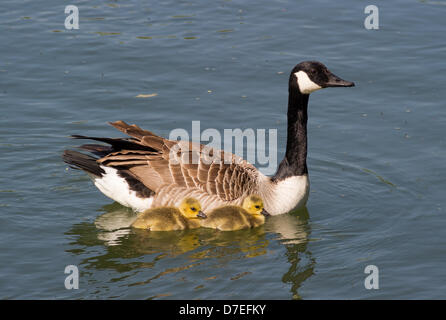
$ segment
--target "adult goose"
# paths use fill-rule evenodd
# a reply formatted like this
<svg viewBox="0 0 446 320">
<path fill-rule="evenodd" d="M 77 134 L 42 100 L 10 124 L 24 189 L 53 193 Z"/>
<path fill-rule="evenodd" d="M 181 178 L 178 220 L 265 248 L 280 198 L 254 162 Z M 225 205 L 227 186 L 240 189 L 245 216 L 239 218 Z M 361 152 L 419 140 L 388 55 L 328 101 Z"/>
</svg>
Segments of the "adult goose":
<svg viewBox="0 0 446 320">
<path fill-rule="evenodd" d="M 131 137 L 129 138 L 109 138 L 91 137 L 76 135 L 71 137 L 78 139 L 90 139 L 106 143 L 109 145 L 89 144 L 80 147 L 97 156 L 95 157 L 74 151 L 66 150 L 63 155 L 64 161 L 74 168 L 78 168 L 87 172 L 102 193 L 123 205 L 140 211 L 159 206 L 176 206 L 186 197 L 193 197 L 199 200 L 205 212 L 224 205 L 241 205 L 244 198 L 254 193 L 263 199 L 265 210 L 272 215 L 282 214 L 305 204 L 308 197 L 309 187 L 308 172 L 306 163 L 307 151 L 307 108 L 310 93 L 326 87 L 353 87 L 354 83 L 343 80 L 332 73 L 320 62 L 306 61 L 295 66 L 291 72 L 289 79 L 288 120 L 286 153 L 274 176 L 268 177 L 259 172 L 254 166 L 236 155 L 218 150 L 209 150 L 205 146 L 187 141 L 173 141 L 158 136 L 135 125 L 129 125 L 122 121 L 111 122 L 112 126 Z"/>
</svg>

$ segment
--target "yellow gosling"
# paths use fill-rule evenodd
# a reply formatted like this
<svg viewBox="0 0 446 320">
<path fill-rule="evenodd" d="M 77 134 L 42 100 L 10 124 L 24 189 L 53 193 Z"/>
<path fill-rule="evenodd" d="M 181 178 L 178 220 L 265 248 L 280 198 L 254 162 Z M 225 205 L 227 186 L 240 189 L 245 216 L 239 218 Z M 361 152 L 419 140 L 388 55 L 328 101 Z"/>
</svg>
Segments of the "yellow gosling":
<svg viewBox="0 0 446 320">
<path fill-rule="evenodd" d="M 223 231 L 230 231 L 256 227 L 265 223 L 265 216 L 269 215 L 264 209 L 263 200 L 258 196 L 252 195 L 245 198 L 241 207 L 233 205 L 229 206 L 225 206 L 215 209 L 207 214 L 207 218 L 201 221 L 201 225 L 204 227 L 217 229 Z"/>
<path fill-rule="evenodd" d="M 201 205 L 199 201 L 193 198 L 185 198 L 180 204 L 178 208 L 174 207 L 161 207 L 149 209 L 145 211 L 136 219 L 132 225 L 135 228 L 146 229 L 152 231 L 167 231 L 189 229 L 197 228 L 201 226 L 199 219 L 207 218 L 206 216 L 201 210 Z"/>
</svg>

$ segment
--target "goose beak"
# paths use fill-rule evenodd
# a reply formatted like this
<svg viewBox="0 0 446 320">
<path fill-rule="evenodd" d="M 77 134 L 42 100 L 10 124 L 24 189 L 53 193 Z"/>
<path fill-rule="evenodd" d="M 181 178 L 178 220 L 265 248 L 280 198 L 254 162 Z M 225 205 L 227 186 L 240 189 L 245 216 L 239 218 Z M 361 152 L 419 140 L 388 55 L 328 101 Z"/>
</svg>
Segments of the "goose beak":
<svg viewBox="0 0 446 320">
<path fill-rule="evenodd" d="M 197 217 L 201 218 L 202 219 L 208 218 L 207 217 L 207 216 L 203 211 L 199 211 L 197 215 Z"/>
<path fill-rule="evenodd" d="M 332 73 L 331 72 L 328 76 L 328 82 L 323 86 L 326 87 L 351 87 L 355 86 L 354 82 L 347 81 L 340 78 Z"/>
<path fill-rule="evenodd" d="M 265 216 L 266 217 L 271 215 L 264 209 L 262 209 L 261 214 Z"/>
</svg>

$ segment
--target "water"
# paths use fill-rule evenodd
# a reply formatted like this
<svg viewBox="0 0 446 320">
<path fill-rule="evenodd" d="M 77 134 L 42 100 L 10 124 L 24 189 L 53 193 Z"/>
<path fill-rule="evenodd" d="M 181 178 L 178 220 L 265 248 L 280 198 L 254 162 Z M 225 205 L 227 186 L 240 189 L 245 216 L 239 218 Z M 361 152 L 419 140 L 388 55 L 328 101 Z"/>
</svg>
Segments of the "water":
<svg viewBox="0 0 446 320">
<path fill-rule="evenodd" d="M 294 1 L 218 1 L 212 4 L 205 1 L 72 1 L 80 10 L 80 30 L 64 30 L 65 4 L 58 1 L 3 1 L 0 5 L 0 172 L 0 298 L 31 298 L 240 299 L 377 299 L 445 298 L 445 266 L 445 131 L 446 117 L 444 81 L 446 44 L 444 36 L 446 1 L 398 1 L 376 3 L 380 10 L 380 30 L 365 30 L 363 23 L 365 2 Z M 308 59 L 323 61 L 337 76 L 356 82 L 356 88 L 322 90 L 311 95 L 309 109 L 309 167 L 312 192 L 306 209 L 269 219 L 263 228 L 228 233 L 200 230 L 156 235 L 132 231 L 127 227 L 135 214 L 102 195 L 82 172 L 67 169 L 60 156 L 63 150 L 78 145 L 68 135 L 122 136 L 105 122 L 122 119 L 165 136 L 174 128 L 190 129 L 192 120 L 201 120 L 201 128 L 278 128 L 278 160 L 284 155 L 288 74 L 295 64 Z M 379 269 L 379 290 L 364 289 L 364 267 L 375 264 Z M 79 290 L 65 290 L 65 266 L 78 265 L 80 273 Z M 140 94 L 153 96 L 139 99 Z"/>
</svg>

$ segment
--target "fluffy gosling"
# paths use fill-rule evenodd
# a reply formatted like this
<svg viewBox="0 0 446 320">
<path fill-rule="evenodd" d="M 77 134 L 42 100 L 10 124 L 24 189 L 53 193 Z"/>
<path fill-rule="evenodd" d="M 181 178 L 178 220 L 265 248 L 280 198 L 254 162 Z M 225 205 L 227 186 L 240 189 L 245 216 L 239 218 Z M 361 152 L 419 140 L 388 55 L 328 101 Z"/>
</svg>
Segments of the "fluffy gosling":
<svg viewBox="0 0 446 320">
<path fill-rule="evenodd" d="M 166 231 L 190 229 L 197 228 L 201 226 L 199 219 L 203 219 L 207 217 L 202 211 L 201 205 L 199 201 L 193 198 L 187 198 L 183 199 L 178 208 L 174 207 L 161 207 L 149 209 L 145 211 L 133 222 L 132 227 L 136 228 L 145 229 L 152 231 Z"/>
<path fill-rule="evenodd" d="M 245 198 L 241 207 L 235 205 L 225 206 L 215 209 L 207 214 L 207 218 L 201 221 L 201 225 L 204 227 L 217 229 L 223 231 L 230 231 L 256 227 L 265 223 L 265 216 L 269 215 L 264 209 L 263 200 L 258 196 L 252 195 Z"/>
</svg>

